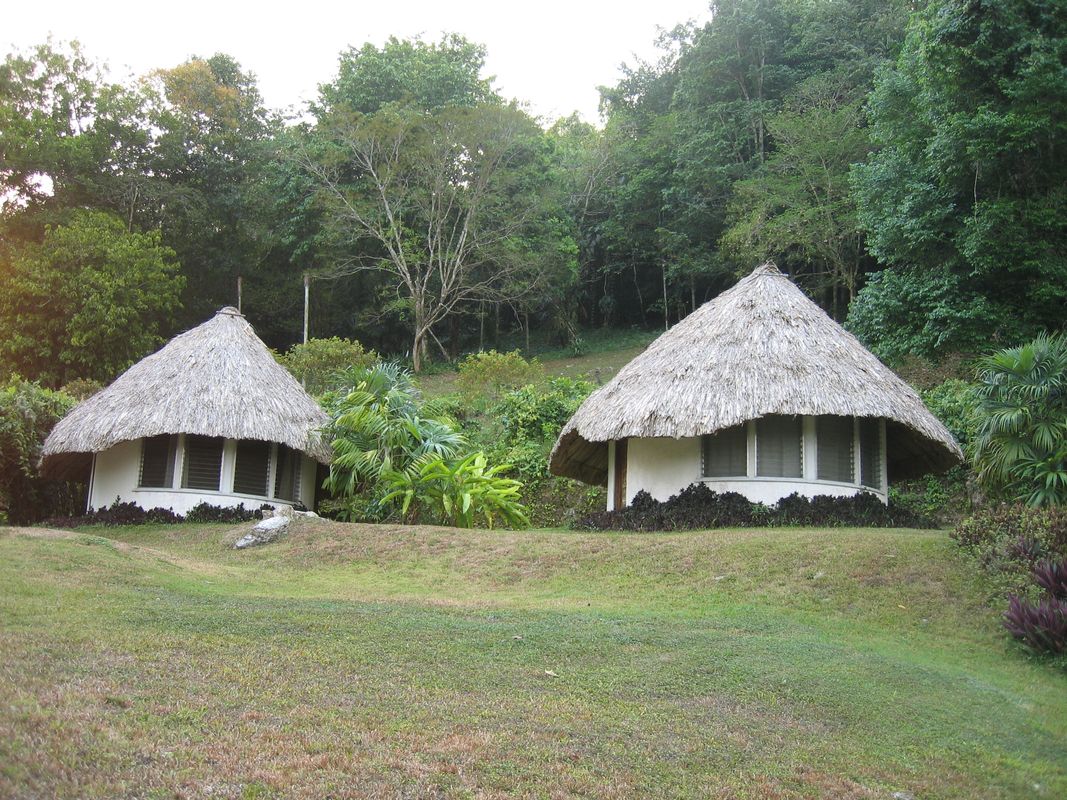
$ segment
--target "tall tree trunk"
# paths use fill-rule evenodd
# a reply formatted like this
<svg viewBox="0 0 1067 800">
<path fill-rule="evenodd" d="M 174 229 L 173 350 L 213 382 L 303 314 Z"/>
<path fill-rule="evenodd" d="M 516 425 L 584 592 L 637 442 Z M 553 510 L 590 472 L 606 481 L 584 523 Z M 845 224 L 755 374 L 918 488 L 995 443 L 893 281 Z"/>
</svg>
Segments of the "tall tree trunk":
<svg viewBox="0 0 1067 800">
<path fill-rule="evenodd" d="M 449 327 L 449 359 L 454 362 L 459 356 L 460 350 L 461 328 L 459 314 L 453 314 L 450 320 Z"/>
<path fill-rule="evenodd" d="M 421 352 L 423 348 L 423 334 L 418 330 L 416 330 L 412 347 L 412 358 L 413 370 L 416 374 L 421 371 L 422 365 Z"/>
</svg>

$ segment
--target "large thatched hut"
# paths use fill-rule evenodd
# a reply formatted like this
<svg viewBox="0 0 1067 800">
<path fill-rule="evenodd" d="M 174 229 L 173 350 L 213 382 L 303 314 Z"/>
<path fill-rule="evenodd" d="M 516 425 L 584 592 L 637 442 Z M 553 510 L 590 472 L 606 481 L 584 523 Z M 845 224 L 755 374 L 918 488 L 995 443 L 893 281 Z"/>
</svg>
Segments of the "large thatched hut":
<svg viewBox="0 0 1067 800">
<path fill-rule="evenodd" d="M 768 505 L 790 494 L 846 496 L 869 491 L 886 501 L 889 481 L 947 469 L 960 461 L 963 453 L 947 429 L 927 410 L 917 393 L 827 315 L 772 264 L 765 264 L 666 332 L 588 398 L 564 428 L 550 457 L 552 473 L 608 487 L 608 510 L 628 505 L 640 489 L 663 501 L 692 483 L 703 481 L 717 492 L 733 491 Z"/>
<path fill-rule="evenodd" d="M 180 335 L 124 372 L 110 386 L 76 406 L 53 430 L 43 447 L 42 468 L 47 475 L 72 477 L 81 473 L 90 475 L 89 508 L 98 509 L 119 500 L 146 508 L 165 507 L 182 514 L 201 502 L 222 506 L 297 505 L 314 506 L 317 462 L 330 463 L 331 452 L 318 433 L 328 421 L 320 406 L 275 359 L 238 310 L 227 306 L 203 324 Z"/>
</svg>

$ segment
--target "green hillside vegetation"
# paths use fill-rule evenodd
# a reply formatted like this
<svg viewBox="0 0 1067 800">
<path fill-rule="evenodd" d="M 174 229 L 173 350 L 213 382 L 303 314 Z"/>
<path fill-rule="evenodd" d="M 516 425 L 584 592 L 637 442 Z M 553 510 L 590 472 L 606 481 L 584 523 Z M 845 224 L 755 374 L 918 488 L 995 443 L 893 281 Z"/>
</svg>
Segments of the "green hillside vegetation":
<svg viewBox="0 0 1067 800">
<path fill-rule="evenodd" d="M 899 790 L 921 798 L 1061 797 L 1067 792 L 1067 676 L 1013 646 L 985 605 L 991 588 L 963 564 L 944 533 L 897 530 L 754 530 L 672 535 L 579 534 L 550 531 L 518 533 L 301 522 L 287 539 L 263 549 L 235 551 L 227 547 L 243 529 L 217 525 L 108 529 L 87 533 L 6 529 L 0 535 L 0 795 L 93 798 L 129 794 L 151 797 L 576 797 L 887 798 Z"/>
<path fill-rule="evenodd" d="M 301 339 L 305 274 L 310 280 L 310 336 L 347 338 L 423 372 L 477 350 L 552 347 L 579 353 L 603 330 L 656 330 L 675 323 L 769 258 L 883 358 L 896 362 L 1009 346 L 1062 327 L 1065 169 L 1062 152 L 1067 84 L 1061 79 L 1067 32 L 1061 7 L 1050 0 L 991 3 L 848 0 L 713 0 L 699 24 L 683 22 L 659 37 L 654 58 L 623 66 L 614 84 L 600 87 L 601 119 L 536 119 L 486 75 L 487 48 L 460 35 L 352 44 L 337 55 L 335 79 L 319 84 L 306 108 L 285 112 L 266 107 L 253 72 L 226 53 L 198 56 L 118 81 L 78 43 L 49 42 L 8 53 L 0 64 L 0 129 L 2 136 L 0 239 L 0 380 L 14 373 L 52 388 L 83 378 L 106 382 L 166 339 L 238 300 L 266 343 L 282 352 Z"/>
</svg>

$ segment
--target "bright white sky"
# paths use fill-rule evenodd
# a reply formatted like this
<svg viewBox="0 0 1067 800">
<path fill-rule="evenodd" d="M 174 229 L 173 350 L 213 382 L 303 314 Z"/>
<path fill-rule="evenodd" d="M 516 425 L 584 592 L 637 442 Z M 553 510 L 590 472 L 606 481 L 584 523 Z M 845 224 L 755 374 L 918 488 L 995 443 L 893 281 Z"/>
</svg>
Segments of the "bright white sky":
<svg viewBox="0 0 1067 800">
<path fill-rule="evenodd" d="M 131 2 L 127 0 L 48 0 L 38 3 L 20 0 L 6 9 L 0 35 L 4 54 L 43 42 L 50 32 L 59 42 L 77 38 L 91 58 L 109 64 L 113 80 L 177 64 L 192 56 L 225 52 L 236 58 L 244 68 L 256 74 L 266 105 L 275 108 L 298 106 L 315 97 L 317 84 L 333 79 L 340 50 L 369 41 L 381 45 L 391 34 L 403 39 L 421 34 L 428 40 L 438 40 L 442 32 L 457 32 L 488 47 L 486 71 L 504 96 L 527 102 L 532 113 L 551 119 L 577 110 L 589 122 L 597 122 L 598 85 L 612 85 L 619 79 L 619 64 L 654 58 L 657 26 L 669 29 L 691 18 L 704 23 L 709 17 L 708 0 L 630 0 L 545 0 L 519 3 L 458 0 L 437 3 L 430 0 L 339 0 L 288 0 L 284 3 L 189 0 L 172 3 Z"/>
</svg>

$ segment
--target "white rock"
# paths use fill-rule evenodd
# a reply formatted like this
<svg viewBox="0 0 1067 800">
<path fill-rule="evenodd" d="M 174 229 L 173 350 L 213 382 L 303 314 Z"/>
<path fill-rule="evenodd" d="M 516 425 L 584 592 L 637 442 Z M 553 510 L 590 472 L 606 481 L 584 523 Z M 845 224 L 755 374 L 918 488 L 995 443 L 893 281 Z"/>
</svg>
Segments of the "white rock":
<svg viewBox="0 0 1067 800">
<path fill-rule="evenodd" d="M 247 534 L 235 542 L 234 547 L 237 549 L 242 549 L 261 543 L 261 540 L 256 536 L 252 534 Z"/>
<path fill-rule="evenodd" d="M 283 532 L 290 525 L 290 519 L 283 516 L 275 516 L 268 519 L 262 520 L 255 525 L 252 530 L 254 534 L 275 534 Z"/>
</svg>

